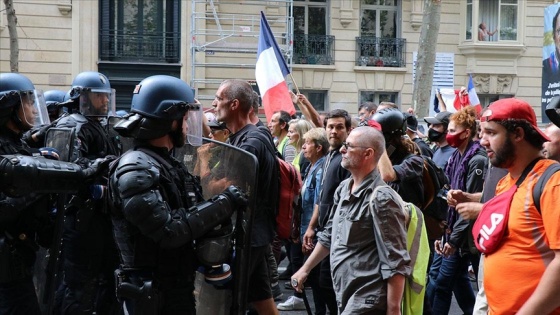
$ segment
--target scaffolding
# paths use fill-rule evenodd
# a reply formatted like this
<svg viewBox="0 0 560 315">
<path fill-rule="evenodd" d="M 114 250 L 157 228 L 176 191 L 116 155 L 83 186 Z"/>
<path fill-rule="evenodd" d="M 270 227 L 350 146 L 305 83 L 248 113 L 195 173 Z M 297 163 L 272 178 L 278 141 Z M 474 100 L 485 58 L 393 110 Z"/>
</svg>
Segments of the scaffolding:
<svg viewBox="0 0 560 315">
<path fill-rule="evenodd" d="M 216 91 L 223 80 L 235 78 L 254 81 L 254 72 L 257 54 L 258 40 L 260 29 L 260 11 L 264 12 L 270 25 L 277 42 L 290 68 L 292 63 L 293 9 L 292 0 L 263 1 L 259 0 L 192 0 L 191 23 L 191 87 L 195 89 L 199 100 L 212 100 Z"/>
</svg>

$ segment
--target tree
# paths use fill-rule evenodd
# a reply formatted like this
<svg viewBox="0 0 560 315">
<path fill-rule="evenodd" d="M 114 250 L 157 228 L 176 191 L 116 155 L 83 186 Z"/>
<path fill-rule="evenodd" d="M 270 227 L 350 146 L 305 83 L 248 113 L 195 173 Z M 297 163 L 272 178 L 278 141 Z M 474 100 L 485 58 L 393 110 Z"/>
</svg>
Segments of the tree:
<svg viewBox="0 0 560 315">
<path fill-rule="evenodd" d="M 417 56 L 416 67 L 412 100 L 413 106 L 415 111 L 419 117 L 424 117 L 429 115 L 429 107 L 432 88 L 438 35 L 439 31 L 441 10 L 441 0 L 424 0 L 424 12 L 419 42 L 419 46 Z"/>
<path fill-rule="evenodd" d="M 5 5 L 7 18 L 8 22 L 8 26 L 10 41 L 10 68 L 11 72 L 18 72 L 19 70 L 18 61 L 19 63 L 19 50 L 17 30 L 16 25 L 17 27 L 17 19 L 13 5 L 13 0 L 3 0 Z"/>
</svg>

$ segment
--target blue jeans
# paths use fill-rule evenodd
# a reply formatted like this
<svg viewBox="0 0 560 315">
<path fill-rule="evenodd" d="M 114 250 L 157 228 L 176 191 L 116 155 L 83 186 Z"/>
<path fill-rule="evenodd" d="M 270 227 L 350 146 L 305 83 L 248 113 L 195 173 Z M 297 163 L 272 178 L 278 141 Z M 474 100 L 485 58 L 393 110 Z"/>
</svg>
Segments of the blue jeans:
<svg viewBox="0 0 560 315">
<path fill-rule="evenodd" d="M 428 298 L 431 303 L 433 314 L 448 314 L 452 298 L 453 292 L 457 301 L 464 314 L 472 314 L 475 300 L 475 296 L 468 277 L 468 267 L 470 260 L 469 255 L 460 256 L 457 250 L 456 253 L 447 258 L 441 256 L 435 252 L 433 262 L 429 272 L 429 280 L 426 293 Z"/>
</svg>

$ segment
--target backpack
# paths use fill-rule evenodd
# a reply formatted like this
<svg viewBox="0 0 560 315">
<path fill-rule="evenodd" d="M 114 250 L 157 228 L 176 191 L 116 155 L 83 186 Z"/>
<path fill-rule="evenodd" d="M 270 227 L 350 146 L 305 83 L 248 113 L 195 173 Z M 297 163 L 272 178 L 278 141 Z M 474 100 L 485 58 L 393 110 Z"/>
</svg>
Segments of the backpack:
<svg viewBox="0 0 560 315">
<path fill-rule="evenodd" d="M 276 148 L 272 147 L 271 143 L 256 135 L 263 131 L 258 130 L 260 132 L 247 137 L 250 138 L 255 138 L 264 143 L 267 148 L 276 158 L 276 168 L 278 171 L 278 178 L 279 182 L 278 186 L 277 203 L 272 203 L 277 205 L 275 214 L 276 232 L 280 239 L 288 239 L 291 235 L 294 210 L 299 200 L 299 196 L 302 186 L 302 182 L 301 177 L 295 166 L 283 160 L 280 154 Z"/>
<path fill-rule="evenodd" d="M 446 198 L 448 189 L 450 188 L 449 181 L 443 169 L 437 166 L 431 158 L 422 155 L 424 162 L 422 183 L 424 187 L 424 203 L 421 208 L 425 218 L 425 222 L 428 232 L 428 238 L 431 240 L 440 238 L 443 234 L 445 229 L 448 212 L 448 207 Z"/>
</svg>

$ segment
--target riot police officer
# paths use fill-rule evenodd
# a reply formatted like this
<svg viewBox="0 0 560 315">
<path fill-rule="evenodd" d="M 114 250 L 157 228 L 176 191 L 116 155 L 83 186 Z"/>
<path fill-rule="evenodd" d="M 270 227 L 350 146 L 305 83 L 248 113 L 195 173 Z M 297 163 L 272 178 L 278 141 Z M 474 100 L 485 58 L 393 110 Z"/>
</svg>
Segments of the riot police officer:
<svg viewBox="0 0 560 315">
<path fill-rule="evenodd" d="M 187 128 L 191 132 L 202 127 L 186 121 L 191 114 L 199 113 L 191 88 L 183 81 L 172 76 L 158 75 L 145 78 L 134 90 L 130 113 L 113 127 L 122 136 L 135 138 L 134 148 L 126 152 L 110 170 L 109 192 L 114 207 L 113 224 L 115 239 L 120 252 L 121 268 L 117 273 L 117 296 L 125 301 L 129 314 L 195 314 L 194 287 L 194 277 L 197 266 L 193 241 L 210 231 L 215 232 L 217 226 L 224 227 L 237 207 L 246 205 L 245 195 L 232 185 L 222 193 L 207 201 L 202 201 L 202 194 L 198 178 L 189 173 L 184 164 L 172 156 L 173 149 L 184 146 L 187 136 Z"/>
<path fill-rule="evenodd" d="M 111 222 L 103 192 L 107 179 L 102 175 L 94 182 L 100 190 L 93 194 L 88 190 L 72 195 L 66 203 L 62 250 L 64 276 L 63 280 L 61 313 L 66 314 L 80 314 L 97 312 L 97 314 L 111 314 L 120 313 L 120 306 L 114 296 L 113 272 L 118 265 L 118 256 L 111 229 Z M 69 95 L 70 100 L 67 105 L 73 112 L 57 121 L 56 128 L 69 130 L 69 160 L 83 166 L 90 165 L 95 159 L 110 156 L 118 156 L 121 152 L 117 137 L 107 125 L 107 116 L 115 112 L 115 92 L 106 76 L 97 72 L 82 72 L 74 78 Z"/>
<path fill-rule="evenodd" d="M 34 193 L 25 194 L 21 196 L 10 196 L 0 193 L 0 314 L 41 314 L 33 282 L 33 267 L 39 245 L 47 247 L 51 241 L 52 225 L 49 217 L 48 196 Z M 0 73 L 0 155 L 9 154 L 19 154 L 28 155 L 39 154 L 38 150 L 31 149 L 21 138 L 23 133 L 35 126 L 49 122 L 44 101 L 41 90 L 36 90 L 32 82 L 25 76 L 15 73 Z"/>
</svg>

